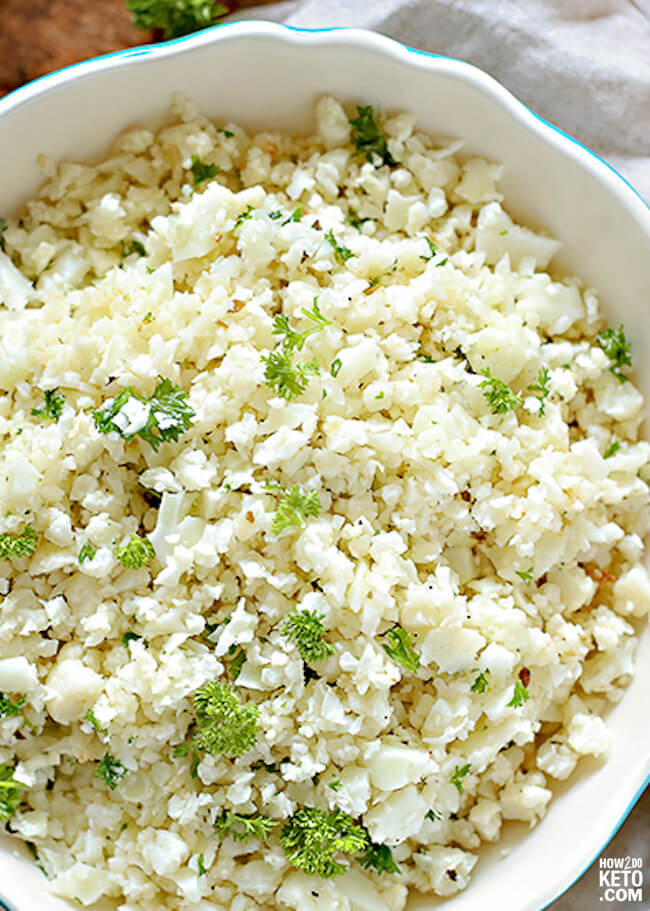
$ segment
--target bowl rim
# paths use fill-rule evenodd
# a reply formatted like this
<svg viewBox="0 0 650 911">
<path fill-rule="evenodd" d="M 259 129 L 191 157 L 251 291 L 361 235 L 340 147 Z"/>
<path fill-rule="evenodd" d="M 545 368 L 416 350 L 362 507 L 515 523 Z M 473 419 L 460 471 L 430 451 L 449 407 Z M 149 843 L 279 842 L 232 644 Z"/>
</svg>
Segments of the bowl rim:
<svg viewBox="0 0 650 911">
<path fill-rule="evenodd" d="M 152 57 L 161 58 L 191 51 L 195 48 L 214 43 L 222 38 L 251 36 L 277 38 L 294 42 L 319 41 L 322 36 L 359 44 L 410 64 L 426 66 L 433 60 L 446 73 L 462 78 L 497 100 L 540 138 L 561 154 L 573 159 L 597 178 L 625 205 L 628 215 L 635 220 L 650 240 L 650 201 L 646 201 L 637 189 L 606 160 L 562 129 L 537 114 L 508 89 L 483 69 L 462 59 L 411 47 L 395 39 L 364 28 L 341 26 L 310 28 L 292 26 L 263 19 L 243 19 L 214 25 L 195 33 L 152 44 L 134 46 L 74 63 L 38 77 L 0 97 L 0 119 L 39 97 L 58 90 L 73 81 L 123 67 L 138 58 Z M 571 881 L 560 886 L 560 890 L 538 910 L 545 911 L 580 879 L 611 842 L 650 783 L 650 756 L 648 770 L 613 828 L 600 848 L 584 863 Z M 0 897 L 0 910 L 15 911 L 5 904 Z"/>
</svg>

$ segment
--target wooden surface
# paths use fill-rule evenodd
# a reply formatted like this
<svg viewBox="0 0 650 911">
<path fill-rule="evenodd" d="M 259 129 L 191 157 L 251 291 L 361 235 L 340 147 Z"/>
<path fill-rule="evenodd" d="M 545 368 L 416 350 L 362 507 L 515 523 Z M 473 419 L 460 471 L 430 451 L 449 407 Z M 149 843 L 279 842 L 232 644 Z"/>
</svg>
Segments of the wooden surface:
<svg viewBox="0 0 650 911">
<path fill-rule="evenodd" d="M 131 14 L 126 10 L 124 0 L 0 0 L 0 96 L 32 79 L 75 62 L 136 45 L 151 43 L 156 37 L 152 32 L 136 29 L 132 24 Z M 243 7 L 257 5 L 266 0 L 234 0 L 226 4 L 233 10 Z"/>
</svg>

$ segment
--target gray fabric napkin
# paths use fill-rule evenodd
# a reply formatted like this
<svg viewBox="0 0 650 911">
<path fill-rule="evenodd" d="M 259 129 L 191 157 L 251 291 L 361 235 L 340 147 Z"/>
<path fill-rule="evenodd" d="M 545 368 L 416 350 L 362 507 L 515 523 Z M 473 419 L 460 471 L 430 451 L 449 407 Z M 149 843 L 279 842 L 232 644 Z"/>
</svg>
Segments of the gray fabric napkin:
<svg viewBox="0 0 650 911">
<path fill-rule="evenodd" d="M 466 60 L 489 72 L 539 115 L 564 130 L 608 161 L 650 202 L 650 0 L 293 0 L 241 11 L 230 19 L 264 18 L 300 27 L 355 26 L 375 30 L 417 48 Z"/>
</svg>

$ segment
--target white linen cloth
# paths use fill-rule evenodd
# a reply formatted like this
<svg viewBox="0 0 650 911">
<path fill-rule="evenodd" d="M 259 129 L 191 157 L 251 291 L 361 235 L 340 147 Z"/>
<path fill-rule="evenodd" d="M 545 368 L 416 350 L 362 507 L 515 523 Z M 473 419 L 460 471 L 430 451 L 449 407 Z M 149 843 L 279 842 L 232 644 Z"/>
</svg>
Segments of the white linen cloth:
<svg viewBox="0 0 650 911">
<path fill-rule="evenodd" d="M 650 202 L 650 0 L 291 0 L 239 11 L 229 19 L 262 18 L 306 28 L 337 26 L 365 27 L 397 39 L 410 46 L 466 60 L 491 74 L 538 114 L 565 131 L 609 162 Z"/>
</svg>

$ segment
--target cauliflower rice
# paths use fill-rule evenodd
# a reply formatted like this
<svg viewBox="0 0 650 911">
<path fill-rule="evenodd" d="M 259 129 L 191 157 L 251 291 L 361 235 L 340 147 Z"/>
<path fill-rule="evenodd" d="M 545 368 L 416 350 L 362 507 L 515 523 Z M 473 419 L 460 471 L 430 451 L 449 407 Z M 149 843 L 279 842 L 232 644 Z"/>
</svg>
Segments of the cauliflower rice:
<svg viewBox="0 0 650 911">
<path fill-rule="evenodd" d="M 648 519 L 648 443 L 638 439 L 644 399 L 597 340 L 604 325 L 595 293 L 575 278 L 555 279 L 546 271 L 560 244 L 515 224 L 501 206 L 498 164 L 456 157 L 460 143 L 439 144 L 418 131 L 410 114 L 379 118 L 379 139 L 364 147 L 340 104 L 327 96 L 316 104 L 316 135 L 304 139 L 266 133 L 250 137 L 236 124 L 218 127 L 178 97 L 175 122 L 159 131 L 132 129 L 97 165 L 43 162 L 48 182 L 6 228 L 0 262 L 2 308 L 0 506 L 6 559 L 1 561 L 0 689 L 9 708 L 0 722 L 0 759 L 19 796 L 5 818 L 8 832 L 33 845 L 53 892 L 89 905 L 108 895 L 122 911 L 258 911 L 400 911 L 412 889 L 447 897 L 468 885 L 483 841 L 498 840 L 504 820 L 540 821 L 548 808 L 554 780 L 568 778 L 583 755 L 606 756 L 609 738 L 602 714 L 633 673 L 636 619 L 649 613 L 650 584 L 641 560 Z M 302 807 L 343 811 L 373 844 L 385 846 L 401 873 L 358 863 L 357 851 L 334 855 L 349 871 L 324 879 L 291 864 L 282 833 Z M 258 720 L 253 746 L 238 753 L 196 748 L 197 690 L 219 679 Z M 321 658 L 305 661 L 285 623 L 299 610 L 321 619 Z M 168 379 L 192 416 L 181 429 L 152 404 L 161 379 Z M 272 820 L 260 838 L 218 826 L 225 813 Z M 298 380 L 297 395 L 271 377 L 274 363 Z M 153 443 L 141 435 L 154 417 L 160 434 Z"/>
</svg>

